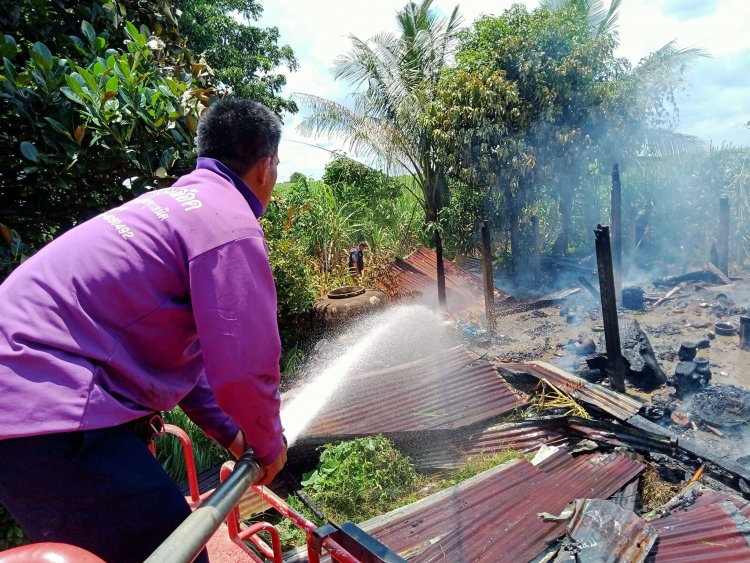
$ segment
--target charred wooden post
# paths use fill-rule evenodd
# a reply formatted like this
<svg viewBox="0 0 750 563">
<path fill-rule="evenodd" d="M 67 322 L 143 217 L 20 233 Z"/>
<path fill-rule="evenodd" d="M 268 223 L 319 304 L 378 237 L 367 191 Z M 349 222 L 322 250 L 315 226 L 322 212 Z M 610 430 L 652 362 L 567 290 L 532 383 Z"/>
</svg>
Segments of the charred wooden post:
<svg viewBox="0 0 750 563">
<path fill-rule="evenodd" d="M 532 262 L 533 278 L 535 283 L 538 284 L 541 282 L 541 243 L 539 229 L 539 216 L 533 215 L 530 220 L 531 220 L 533 243 L 533 253 Z"/>
<path fill-rule="evenodd" d="M 750 350 L 750 317 L 746 316 L 740 316 L 740 328 L 739 332 L 740 348 L 743 350 Z"/>
<path fill-rule="evenodd" d="M 487 330 L 490 335 L 494 335 L 495 327 L 494 288 L 494 284 L 491 247 L 491 241 L 489 224 L 489 220 L 484 220 L 481 231 L 482 237 L 483 278 L 485 301 L 485 308 L 487 323 Z"/>
<path fill-rule="evenodd" d="M 600 287 L 603 321 L 605 332 L 605 342 L 607 350 L 607 372 L 612 389 L 621 392 L 625 391 L 624 377 L 626 368 L 621 349 L 613 269 L 609 227 L 598 225 L 595 230 L 597 263 Z"/>
<path fill-rule="evenodd" d="M 730 214 L 729 199 L 726 195 L 720 196 L 719 205 L 719 269 L 727 276 L 729 276 L 728 266 L 729 246 L 729 218 Z"/>
<path fill-rule="evenodd" d="M 611 208 L 611 245 L 613 270 L 615 290 L 615 295 L 618 301 L 621 299 L 622 291 L 622 216 L 621 193 L 621 186 L 619 170 L 619 165 L 615 163 L 612 169 Z"/>
<path fill-rule="evenodd" d="M 447 309 L 447 304 L 445 278 L 445 272 L 443 258 L 443 252 L 442 239 L 440 234 L 439 227 L 435 224 L 435 242 L 436 250 L 437 272 L 437 283 L 439 308 L 444 311 Z"/>
</svg>

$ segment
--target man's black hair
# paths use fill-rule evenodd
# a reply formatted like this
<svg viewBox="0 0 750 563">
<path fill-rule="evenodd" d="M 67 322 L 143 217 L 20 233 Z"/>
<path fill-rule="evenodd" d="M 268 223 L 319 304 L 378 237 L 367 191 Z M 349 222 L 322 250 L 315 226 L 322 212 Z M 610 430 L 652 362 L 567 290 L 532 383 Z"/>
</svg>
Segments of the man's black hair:
<svg viewBox="0 0 750 563">
<path fill-rule="evenodd" d="M 261 158 L 273 156 L 277 151 L 281 136 L 281 122 L 273 112 L 260 103 L 244 99 L 228 98 L 219 101 L 210 106 L 203 115 L 198 128 L 197 152 L 198 156 L 217 159 L 241 176 L 248 172 Z"/>
</svg>

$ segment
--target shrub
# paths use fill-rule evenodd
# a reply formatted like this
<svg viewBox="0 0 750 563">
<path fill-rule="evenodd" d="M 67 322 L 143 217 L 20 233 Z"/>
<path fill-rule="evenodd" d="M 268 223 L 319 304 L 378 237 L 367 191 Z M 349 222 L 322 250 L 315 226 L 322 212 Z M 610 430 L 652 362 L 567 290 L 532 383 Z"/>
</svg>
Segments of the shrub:
<svg viewBox="0 0 750 563">
<path fill-rule="evenodd" d="M 389 440 L 381 435 L 324 445 L 318 468 L 306 475 L 302 483 L 308 493 L 315 503 L 319 505 L 329 519 L 335 522 L 352 521 L 362 521 L 400 506 L 420 483 L 421 479 L 411 461 L 397 450 Z"/>
<path fill-rule="evenodd" d="M 0 505 L 0 551 L 16 547 L 27 544 L 30 540 L 21 529 L 9 513 Z"/>
</svg>

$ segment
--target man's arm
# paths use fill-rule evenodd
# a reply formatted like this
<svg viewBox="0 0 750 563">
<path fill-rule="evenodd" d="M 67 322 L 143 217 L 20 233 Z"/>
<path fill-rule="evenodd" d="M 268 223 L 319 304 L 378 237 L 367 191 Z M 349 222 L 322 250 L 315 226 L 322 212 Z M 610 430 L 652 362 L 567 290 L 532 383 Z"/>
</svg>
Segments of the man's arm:
<svg viewBox="0 0 750 563">
<path fill-rule="evenodd" d="M 276 294 L 264 240 L 261 236 L 243 238 L 207 252 L 191 260 L 189 269 L 192 305 L 201 346 L 207 382 L 214 393 L 218 406 L 236 422 L 243 431 L 248 446 L 252 447 L 259 462 L 268 468 L 284 453 L 280 417 L 279 374 L 280 341 L 278 333 L 276 313 Z"/>
<path fill-rule="evenodd" d="M 241 431 L 237 424 L 223 411 L 219 407 L 203 372 L 200 377 L 195 387 L 180 401 L 179 405 L 188 417 L 208 435 L 226 449 L 231 449 Z M 238 457 L 236 453 L 232 451 L 234 455 Z"/>
</svg>

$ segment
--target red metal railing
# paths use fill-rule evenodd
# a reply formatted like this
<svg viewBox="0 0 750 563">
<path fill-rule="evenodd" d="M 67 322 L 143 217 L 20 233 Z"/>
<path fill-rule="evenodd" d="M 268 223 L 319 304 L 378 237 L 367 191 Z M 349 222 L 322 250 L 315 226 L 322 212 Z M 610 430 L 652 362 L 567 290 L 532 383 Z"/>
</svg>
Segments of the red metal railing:
<svg viewBox="0 0 750 563">
<path fill-rule="evenodd" d="M 243 549 L 249 560 L 258 563 L 265 563 L 243 542 L 250 541 L 268 561 L 282 563 L 281 542 L 279 532 L 272 524 L 265 522 L 254 523 L 243 529 L 240 522 L 239 499 L 247 488 L 247 484 L 256 479 L 259 473 L 259 466 L 246 453 L 238 463 L 243 469 L 233 476 L 235 462 L 227 462 L 222 466 L 220 476 L 221 484 L 212 492 L 186 521 L 149 557 L 149 561 L 165 561 L 187 563 L 202 549 L 219 526 L 225 514 L 230 539 Z M 307 549 L 309 563 L 319 563 L 323 549 L 335 561 L 342 563 L 360 563 L 362 562 L 329 536 L 318 538 L 314 536 L 317 526 L 291 507 L 281 498 L 265 487 L 253 485 L 252 489 L 264 500 L 295 525 L 306 533 Z M 80 548 L 64 544 L 40 543 L 14 549 L 0 553 L 0 563 L 44 563 L 51 560 L 50 555 L 62 563 L 101 562 L 99 558 Z M 168 433 L 176 436 L 183 446 L 191 499 L 196 503 L 201 501 L 191 439 L 180 427 L 165 423 L 160 434 Z M 259 532 L 267 532 L 271 538 L 271 547 L 259 536 Z M 208 504 L 212 508 L 206 512 L 200 509 Z M 216 519 L 217 507 L 222 516 Z M 200 512 L 209 514 L 201 519 Z M 231 504 L 227 506 L 228 498 L 232 498 Z"/>
</svg>

